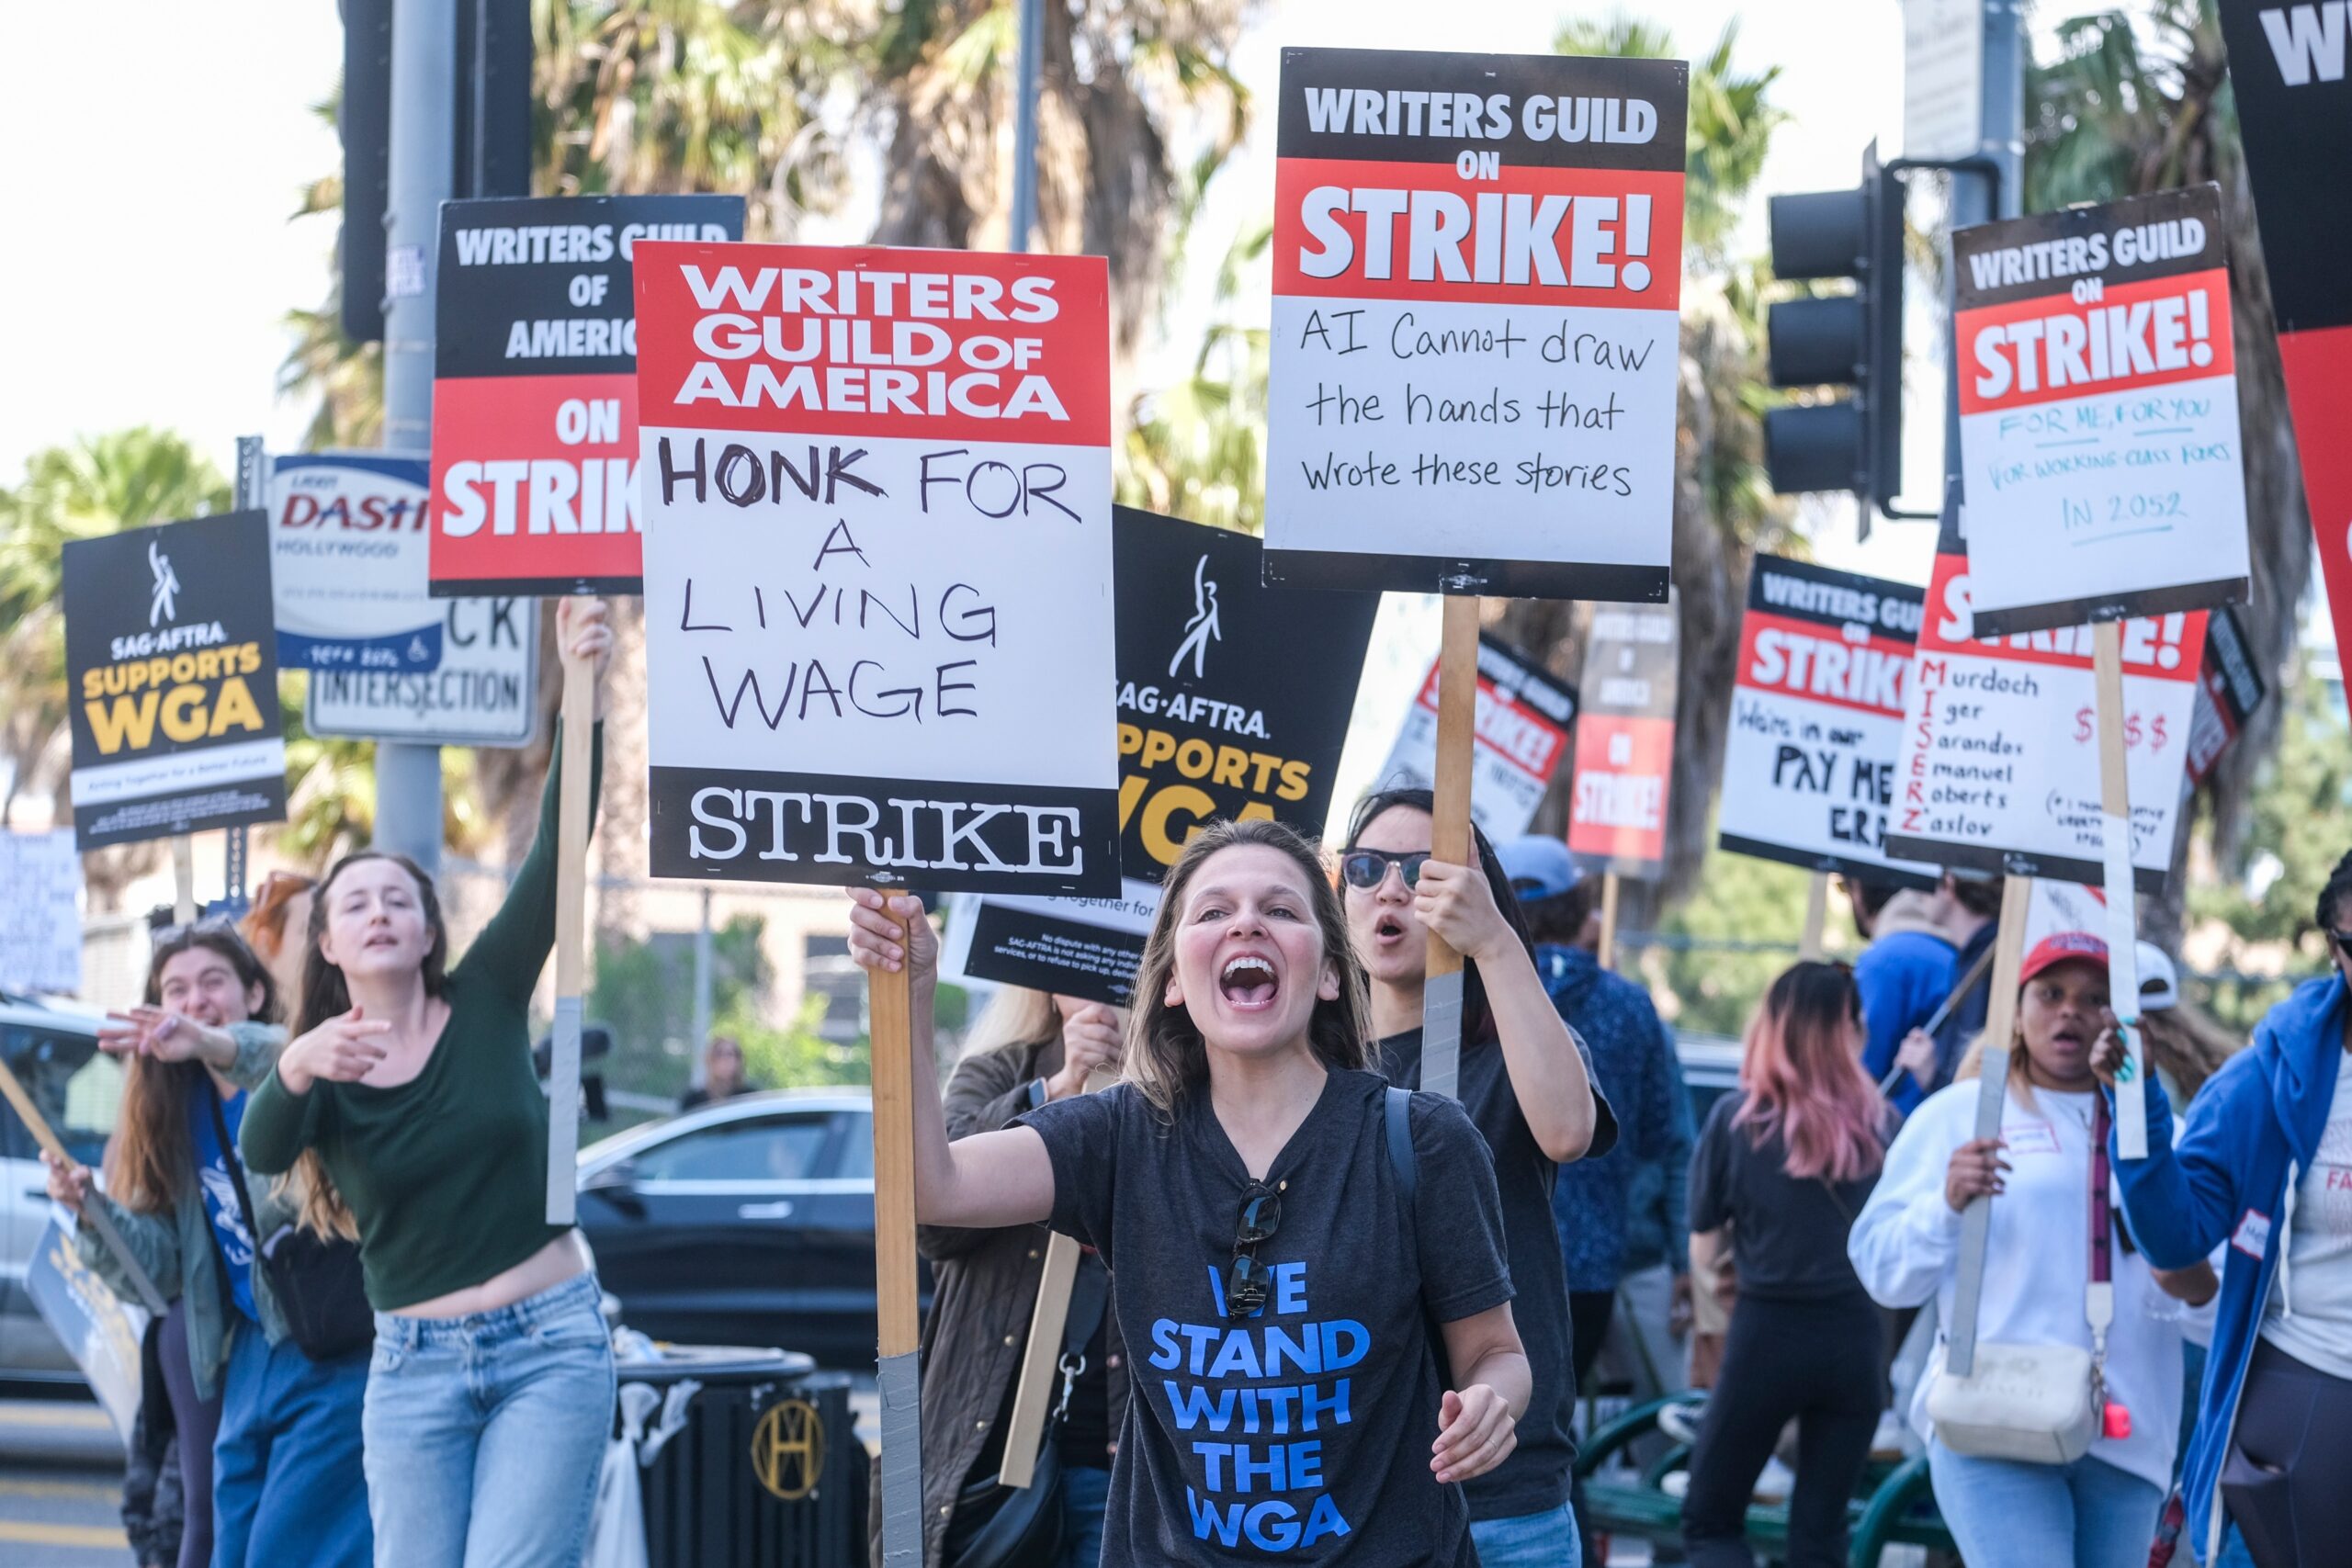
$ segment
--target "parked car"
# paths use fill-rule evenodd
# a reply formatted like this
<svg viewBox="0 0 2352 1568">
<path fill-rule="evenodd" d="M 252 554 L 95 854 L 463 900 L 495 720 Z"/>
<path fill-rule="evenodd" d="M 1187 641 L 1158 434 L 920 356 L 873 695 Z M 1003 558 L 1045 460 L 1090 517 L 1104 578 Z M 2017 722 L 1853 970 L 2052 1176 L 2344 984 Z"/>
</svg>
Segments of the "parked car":
<svg viewBox="0 0 2352 1568">
<path fill-rule="evenodd" d="M 775 1346 L 808 1354 L 828 1367 L 870 1367 L 877 1347 L 871 1097 L 863 1089 L 769 1091 L 733 1098 L 599 1141 L 580 1153 L 578 1220 L 594 1251 L 602 1284 L 621 1302 L 623 1322 L 658 1339 L 684 1343 Z"/>
<path fill-rule="evenodd" d="M 103 1014 L 74 1004 L 0 992 L 0 1053 L 58 1136 L 77 1159 L 96 1168 L 116 1119 L 122 1081 L 121 1065 L 96 1050 L 96 1030 Z M 37 1143 L 11 1106 L 0 1100 L 0 1384 L 74 1385 L 83 1378 L 68 1353 L 36 1311 L 26 1289 L 27 1270 L 51 1211 Z"/>
</svg>

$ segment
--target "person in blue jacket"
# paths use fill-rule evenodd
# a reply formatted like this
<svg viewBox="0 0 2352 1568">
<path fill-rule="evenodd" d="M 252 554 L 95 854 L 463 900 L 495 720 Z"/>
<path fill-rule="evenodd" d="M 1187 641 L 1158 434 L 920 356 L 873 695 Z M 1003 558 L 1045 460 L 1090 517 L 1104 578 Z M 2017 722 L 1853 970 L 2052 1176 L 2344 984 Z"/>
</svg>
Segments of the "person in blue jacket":
<svg viewBox="0 0 2352 1568">
<path fill-rule="evenodd" d="M 2229 1244 L 2196 1427 L 2182 1475 L 2189 1539 L 2206 1563 L 2215 1560 L 2227 1512 L 2260 1568 L 2312 1568 L 2346 1562 L 2352 1546 L 2352 1076 L 2341 1072 L 2352 1022 L 2352 853 L 2340 860 L 2317 900 L 2316 919 L 2328 942 L 2335 973 L 2305 983 L 2265 1017 L 2250 1047 L 2230 1059 L 2192 1100 L 2177 1143 L 2166 1097 L 2152 1072 L 2136 1089 L 2147 1098 L 2148 1157 L 2115 1163 L 2132 1236 L 2155 1267 L 2194 1264 L 2224 1240 Z M 2124 1048 L 2111 1028 L 2094 1050 L 2093 1067 L 2114 1093 Z"/>
</svg>

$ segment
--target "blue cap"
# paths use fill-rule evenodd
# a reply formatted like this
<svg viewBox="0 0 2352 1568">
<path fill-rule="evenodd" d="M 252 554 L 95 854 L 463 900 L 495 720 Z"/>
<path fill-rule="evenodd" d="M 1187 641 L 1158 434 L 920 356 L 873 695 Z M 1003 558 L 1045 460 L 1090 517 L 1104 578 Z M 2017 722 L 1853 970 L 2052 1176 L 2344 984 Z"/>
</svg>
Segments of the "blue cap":
<svg viewBox="0 0 2352 1568">
<path fill-rule="evenodd" d="M 1523 902 L 1560 897 L 1575 889 L 1581 881 L 1581 873 L 1562 840 L 1543 835 L 1525 835 L 1497 846 L 1497 855 L 1511 885 Z"/>
</svg>

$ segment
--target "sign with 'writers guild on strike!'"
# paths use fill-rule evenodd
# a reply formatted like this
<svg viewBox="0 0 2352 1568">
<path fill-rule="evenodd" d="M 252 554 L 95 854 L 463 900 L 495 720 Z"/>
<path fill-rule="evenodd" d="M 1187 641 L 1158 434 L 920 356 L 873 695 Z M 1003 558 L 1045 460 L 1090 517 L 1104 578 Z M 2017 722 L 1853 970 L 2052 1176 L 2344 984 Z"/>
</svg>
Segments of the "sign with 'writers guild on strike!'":
<svg viewBox="0 0 2352 1568">
<path fill-rule="evenodd" d="M 2230 299 L 2218 187 L 2204 186 L 1960 230 L 1953 237 L 1961 442 L 1973 605 L 1980 635 L 2006 634 L 2201 608 L 2245 598 L 2250 572 Z"/>
<path fill-rule="evenodd" d="M 1668 588 L 1676 415 L 1688 66 L 1681 62 L 1289 48 L 1280 84 L 1267 488 L 1269 580 L 1319 587 L 1659 601 Z"/>
<path fill-rule="evenodd" d="M 286 752 L 280 730 L 268 513 L 254 509 L 66 543 L 62 549 L 62 588 L 73 762 L 71 787 L 77 845 L 83 850 L 284 818 Z"/>
<path fill-rule="evenodd" d="M 1978 639 L 1973 633 L 1972 558 L 1948 520 L 1928 590 L 1909 682 L 1885 847 L 1889 855 L 1946 866 L 2083 882 L 2101 881 L 2104 853 L 2092 628 L 2083 626 Z M 2134 882 L 2143 892 L 2159 892 L 2169 872 L 2184 797 L 2182 786 L 2208 616 L 2203 611 L 2126 622 L 2121 632 L 2123 706 Z"/>
<path fill-rule="evenodd" d="M 1663 869 L 1676 706 L 1679 626 L 1676 607 L 1671 603 L 1659 606 L 1600 606 L 1593 615 L 1581 682 L 1584 707 L 1577 728 L 1567 846 L 1585 868 L 1635 878 L 1656 877 Z"/>
<path fill-rule="evenodd" d="M 1907 685 L 1921 615 L 1921 589 L 1766 555 L 1754 558 L 1724 762 L 1718 828 L 1722 848 L 1818 871 L 1894 877 L 1921 886 L 1935 883 L 1939 867 L 1890 859 L 1883 849 Z"/>
<path fill-rule="evenodd" d="M 1577 709 L 1577 690 L 1553 678 L 1531 655 L 1483 631 L 1477 646 L 1477 687 L 1474 712 L 1471 817 L 1490 840 L 1498 842 L 1525 833 L 1567 750 Z M 1378 778 L 1377 788 L 1433 787 L 1437 742 L 1441 660 L 1433 660 Z"/>
<path fill-rule="evenodd" d="M 439 241 L 432 447 L 431 592 L 444 596 L 574 592 L 638 593 L 641 579 L 641 488 L 637 481 L 637 336 L 631 272 L 636 244 L 648 240 L 734 241 L 742 237 L 745 206 L 742 197 L 697 195 L 475 199 L 443 203 Z"/>
<path fill-rule="evenodd" d="M 1314 836 L 1323 831 L 1378 599 L 1373 595 L 1272 589 L 1262 583 L 1261 545 L 1254 537 L 1121 507 L 1114 510 L 1122 891 L 1116 899 L 1081 899 L 984 896 L 957 900 L 946 936 L 943 972 L 1125 1005 L 1167 873 L 1198 828 L 1216 818 L 1279 819 Z"/>
<path fill-rule="evenodd" d="M 1120 890 L 1117 739 L 1114 713 L 1107 269 L 1102 258 L 676 243 L 639 246 L 637 278 L 650 757 L 651 871 L 661 875 L 1109 897 Z"/>
</svg>

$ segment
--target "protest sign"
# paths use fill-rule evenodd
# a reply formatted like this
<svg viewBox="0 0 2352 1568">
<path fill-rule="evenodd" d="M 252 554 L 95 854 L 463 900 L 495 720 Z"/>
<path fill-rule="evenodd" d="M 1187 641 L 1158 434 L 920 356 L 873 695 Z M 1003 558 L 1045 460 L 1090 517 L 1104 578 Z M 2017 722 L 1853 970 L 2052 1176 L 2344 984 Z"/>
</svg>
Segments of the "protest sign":
<svg viewBox="0 0 2352 1568">
<path fill-rule="evenodd" d="M 1577 711 L 1577 691 L 1546 672 L 1531 654 L 1483 631 L 1478 635 L 1470 812 L 1479 829 L 1495 842 L 1524 834 L 1567 750 Z M 1377 788 L 1433 786 L 1439 716 L 1440 662 L 1433 660 L 1377 779 Z"/>
<path fill-rule="evenodd" d="M 1663 869 L 1668 798 L 1672 759 L 1679 632 L 1676 610 L 1669 604 L 1654 607 L 1601 606 L 1593 615 L 1581 682 L 1584 706 L 1577 728 L 1568 848 L 1588 870 L 1639 878 L 1655 876 Z"/>
<path fill-rule="evenodd" d="M 80 850 L 284 818 L 285 755 L 280 730 L 267 513 L 247 510 L 65 543 L 62 560 L 74 825 Z"/>
<path fill-rule="evenodd" d="M 1657 601 L 1668 589 L 1676 415 L 1688 65 L 1676 61 L 1286 48 L 1279 91 L 1267 479 L 1269 580 L 1308 586 Z"/>
<path fill-rule="evenodd" d="M 41 833 L 0 831 L 0 887 L 8 890 L 0 902 L 0 989 L 74 995 L 81 988 L 81 929 L 77 908 L 81 868 L 72 829 Z"/>
<path fill-rule="evenodd" d="M 432 437 L 430 592 L 443 596 L 639 592 L 642 487 L 637 474 L 637 333 L 631 271 L 636 244 L 646 240 L 740 241 L 746 209 L 741 197 L 634 195 L 448 201 L 441 206 Z"/>
<path fill-rule="evenodd" d="M 1929 586 L 1908 689 L 1885 849 L 1890 855 L 1943 865 L 2086 882 L 2103 874 L 2102 801 L 2091 626 L 2077 626 L 1978 640 L 1973 632 L 1971 561 L 1954 525 L 1947 523 Z M 2120 638 L 2123 705 L 2120 720 L 2130 781 L 2132 863 L 2143 891 L 2157 891 L 2170 870 L 2198 669 L 2189 652 L 2200 646 L 2208 616 L 2190 611 L 2124 624 Z"/>
<path fill-rule="evenodd" d="M 405 673 L 435 670 L 441 659 L 442 615 L 428 594 L 427 461 L 424 457 L 376 453 L 283 455 L 271 460 L 266 504 L 271 518 L 272 568 L 279 662 L 283 668 Z"/>
<path fill-rule="evenodd" d="M 531 745 L 537 727 L 538 603 L 533 598 L 495 597 L 437 600 L 433 604 L 442 656 L 432 671 L 405 673 L 374 671 L 315 671 L 309 681 L 305 721 L 314 735 L 396 740 L 422 744 L 514 748 Z"/>
<path fill-rule="evenodd" d="M 1119 886 L 1116 724 L 1105 672 L 1114 669 L 1106 272 L 1102 259 L 777 246 L 644 246 L 639 274 L 650 753 L 651 868 L 655 875 L 833 883 L 872 881 L 938 890 L 1111 896 Z"/>
<path fill-rule="evenodd" d="M 1962 229 L 1953 235 L 1961 444 L 1975 621 L 1985 636 L 2198 609 L 2245 598 L 2250 573 L 2228 274 L 2217 186 L 2204 186 Z"/>
<path fill-rule="evenodd" d="M 1158 904 L 1157 886 L 1195 829 L 1215 818 L 1275 818 L 1317 835 L 1324 826 L 1378 599 L 1372 595 L 1267 589 L 1257 538 L 1125 508 L 1114 509 L 1122 893 L 1106 899 L 981 897 L 959 901 L 947 937 L 953 973 L 1125 1005 Z"/>
<path fill-rule="evenodd" d="M 1917 587 L 1760 555 L 1753 562 L 1723 771 L 1718 826 L 1722 848 L 1824 872 L 1888 876 L 1919 886 L 1932 885 L 1939 868 L 1889 859 L 1883 847 L 1907 683 L 1924 595 Z"/>
<path fill-rule="evenodd" d="M 2193 789 L 2210 775 L 2222 754 L 2237 739 L 2248 719 L 2267 695 L 2267 690 L 2236 612 L 2225 606 L 2209 615 L 2205 649 L 2190 723 L 2187 759 L 2188 786 Z"/>
<path fill-rule="evenodd" d="M 2346 11 L 2340 0 L 2288 5 L 2277 0 L 2219 0 L 2219 17 L 2248 185 L 2252 192 L 2289 405 L 2295 428 L 2303 484 L 2338 649 L 2352 649 L 2352 447 L 2341 434 L 2352 426 L 2352 273 L 2343 263 L 2352 252 L 2352 205 L 2344 198 L 2345 170 L 2352 167 L 2352 77 L 2346 77 Z"/>
<path fill-rule="evenodd" d="M 142 1391 L 141 1346 L 150 1315 L 137 1304 L 125 1302 L 77 1255 L 71 1227 L 53 1203 L 26 1266 L 23 1283 L 35 1309 L 83 1373 L 90 1390 L 126 1447 L 130 1444 Z"/>
</svg>

